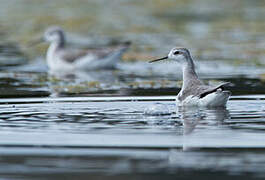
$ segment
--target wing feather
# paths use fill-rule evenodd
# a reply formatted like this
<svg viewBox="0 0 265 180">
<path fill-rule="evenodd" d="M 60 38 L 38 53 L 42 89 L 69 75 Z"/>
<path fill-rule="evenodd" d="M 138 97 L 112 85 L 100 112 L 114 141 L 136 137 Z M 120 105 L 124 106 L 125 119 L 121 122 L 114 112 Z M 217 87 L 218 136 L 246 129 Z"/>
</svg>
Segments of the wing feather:
<svg viewBox="0 0 265 180">
<path fill-rule="evenodd" d="M 198 92 L 197 96 L 199 96 L 199 98 L 202 98 L 208 95 L 209 94 L 214 92 L 218 90 L 219 89 L 220 89 L 224 90 L 224 86 L 228 85 L 229 84 L 231 83 L 229 82 L 226 82 L 222 83 L 216 86 L 210 86 L 203 88 Z"/>
<path fill-rule="evenodd" d="M 202 98 L 208 95 L 209 94 L 214 92 L 221 88 L 223 90 L 226 85 L 230 84 L 230 82 L 225 82 L 216 86 L 212 86 L 201 84 L 195 84 L 188 87 L 184 90 L 178 98 L 180 101 L 184 100 L 186 97 L 191 96 L 196 96 L 200 98 Z"/>
<path fill-rule="evenodd" d="M 86 56 L 91 56 L 98 60 L 100 60 L 112 55 L 114 53 L 123 49 L 125 50 L 126 49 L 130 46 L 130 42 L 126 42 L 124 43 L 116 46 L 105 48 L 101 48 L 79 49 L 64 49 L 59 52 L 60 55 L 62 59 L 69 63 L 73 63 L 78 60 Z"/>
</svg>

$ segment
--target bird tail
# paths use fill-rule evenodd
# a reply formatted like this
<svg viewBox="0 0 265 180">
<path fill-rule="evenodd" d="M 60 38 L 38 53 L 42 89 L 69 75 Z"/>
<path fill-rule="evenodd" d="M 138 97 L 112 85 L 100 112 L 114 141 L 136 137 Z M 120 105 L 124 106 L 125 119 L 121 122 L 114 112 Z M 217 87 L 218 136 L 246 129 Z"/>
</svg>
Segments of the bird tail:
<svg viewBox="0 0 265 180">
<path fill-rule="evenodd" d="M 130 47 L 131 43 L 130 41 L 125 41 L 127 42 L 124 42 L 118 45 L 114 48 L 113 49 L 113 53 L 108 57 L 106 61 L 106 65 L 112 67 L 112 68 L 116 66 L 117 62 L 121 59 L 121 57 L 126 50 Z"/>
</svg>

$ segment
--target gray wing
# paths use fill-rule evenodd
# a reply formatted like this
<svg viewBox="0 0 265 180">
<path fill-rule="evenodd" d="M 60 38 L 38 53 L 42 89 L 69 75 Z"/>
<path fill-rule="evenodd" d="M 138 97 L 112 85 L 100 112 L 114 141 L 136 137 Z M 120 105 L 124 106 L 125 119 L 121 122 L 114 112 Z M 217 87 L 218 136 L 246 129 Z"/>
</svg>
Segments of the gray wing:
<svg viewBox="0 0 265 180">
<path fill-rule="evenodd" d="M 85 52 L 87 51 L 81 50 L 66 49 L 60 53 L 61 58 L 65 61 L 69 63 L 73 63 L 77 60 L 87 55 L 89 53 Z"/>
<path fill-rule="evenodd" d="M 221 89 L 224 90 L 224 86 L 228 85 L 229 84 L 231 83 L 229 82 L 225 82 L 223 83 L 222 83 L 216 86 L 212 86 L 201 84 L 199 84 L 187 87 L 182 93 L 183 94 L 179 97 L 179 100 L 184 100 L 186 97 L 191 96 L 196 96 L 200 98 L 202 98 L 213 92 L 217 91 L 217 89 Z"/>
<path fill-rule="evenodd" d="M 60 53 L 61 54 L 61 58 L 70 63 L 73 63 L 81 58 L 85 56 L 89 56 L 93 57 L 98 60 L 100 60 L 112 55 L 113 53 L 117 51 L 125 50 L 131 45 L 128 43 L 123 43 L 125 44 L 117 45 L 119 46 L 104 48 L 96 49 L 90 48 L 92 49 L 67 49 Z"/>
<path fill-rule="evenodd" d="M 204 86 L 206 85 L 199 87 L 198 88 L 198 93 L 197 91 L 196 96 L 199 96 L 197 97 L 202 98 L 208 95 L 209 94 L 214 92 L 218 90 L 219 89 L 224 90 L 224 87 L 229 84 L 231 83 L 229 82 L 225 82 L 223 83 L 222 83 L 216 86 Z"/>
</svg>

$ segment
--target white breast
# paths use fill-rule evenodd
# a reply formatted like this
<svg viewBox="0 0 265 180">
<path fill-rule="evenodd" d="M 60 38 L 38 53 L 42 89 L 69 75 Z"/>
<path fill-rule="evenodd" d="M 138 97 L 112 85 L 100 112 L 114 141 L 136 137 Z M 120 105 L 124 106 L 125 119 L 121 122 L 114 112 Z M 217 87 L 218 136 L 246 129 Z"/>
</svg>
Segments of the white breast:
<svg viewBox="0 0 265 180">
<path fill-rule="evenodd" d="M 57 46 L 56 44 L 52 43 L 49 47 L 47 51 L 46 58 L 47 64 L 49 68 L 52 68 L 55 62 L 56 62 L 54 58 L 54 54 Z"/>
<path fill-rule="evenodd" d="M 51 71 L 56 72 L 63 72 L 61 71 L 69 72 L 73 71 L 75 68 L 73 64 L 67 62 L 62 59 L 61 59 L 59 55 L 55 53 L 56 51 L 57 45 L 52 43 L 48 49 L 46 57 L 47 63 L 48 66 Z"/>
<path fill-rule="evenodd" d="M 199 104 L 199 98 L 196 96 L 192 96 L 194 95 L 186 97 L 184 100 L 181 101 L 177 99 L 179 98 L 176 98 L 176 104 L 179 106 L 198 106 Z"/>
</svg>

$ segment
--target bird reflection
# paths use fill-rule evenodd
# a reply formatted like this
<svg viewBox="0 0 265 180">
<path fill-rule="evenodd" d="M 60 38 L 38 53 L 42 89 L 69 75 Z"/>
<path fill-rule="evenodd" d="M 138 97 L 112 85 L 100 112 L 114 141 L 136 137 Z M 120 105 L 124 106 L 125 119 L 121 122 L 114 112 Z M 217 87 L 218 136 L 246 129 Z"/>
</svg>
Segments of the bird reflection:
<svg viewBox="0 0 265 180">
<path fill-rule="evenodd" d="M 113 83 L 117 81 L 119 77 L 118 76 L 119 74 L 112 70 L 98 70 L 94 71 L 86 71 L 68 72 L 60 72 L 56 73 L 56 72 L 49 71 L 49 75 L 63 80 L 67 80 L 92 81 L 106 82 Z"/>
<path fill-rule="evenodd" d="M 94 93 L 98 91 L 106 90 L 110 87 L 120 82 L 120 74 L 118 71 L 108 70 L 100 70 L 96 71 L 81 71 L 77 72 L 61 73 L 55 74 L 57 73 L 49 73 L 49 87 L 51 94 L 50 96 L 54 97 L 61 96 L 61 94 L 68 93 L 76 93 L 75 90 L 76 89 L 78 93 L 86 94 L 89 95 L 91 91 L 92 92 Z M 124 93 L 121 88 L 117 90 L 117 94 Z M 72 92 L 68 91 L 71 90 Z"/>
<path fill-rule="evenodd" d="M 202 125 L 202 124 L 210 127 L 209 122 L 212 126 L 212 122 L 214 125 L 222 124 L 225 119 L 229 119 L 230 115 L 229 111 L 224 107 L 212 108 L 204 108 L 192 107 L 194 108 L 188 107 L 190 108 L 184 107 L 180 107 L 177 109 L 177 113 L 181 116 L 180 117 L 183 123 L 183 151 L 192 149 L 188 145 L 192 146 L 192 142 L 188 143 L 189 141 L 189 137 L 192 135 L 199 136 L 199 134 L 195 134 L 194 132 L 197 126 Z"/>
</svg>

